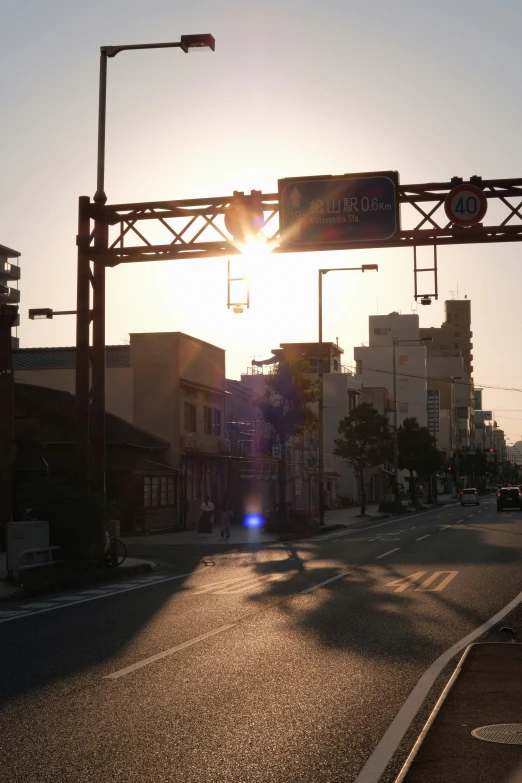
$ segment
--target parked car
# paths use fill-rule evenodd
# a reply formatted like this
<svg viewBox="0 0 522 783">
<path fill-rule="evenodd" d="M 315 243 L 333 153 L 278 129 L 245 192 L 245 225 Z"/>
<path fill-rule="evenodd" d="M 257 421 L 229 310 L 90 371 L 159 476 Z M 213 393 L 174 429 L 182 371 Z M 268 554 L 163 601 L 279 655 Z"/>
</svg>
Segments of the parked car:
<svg viewBox="0 0 522 783">
<path fill-rule="evenodd" d="M 493 492 L 497 493 L 498 492 L 500 488 L 499 485 L 493 484 L 488 484 L 490 485 L 486 485 L 486 492 Z"/>
<path fill-rule="evenodd" d="M 518 510 L 522 510 L 522 493 L 518 487 L 501 487 L 497 494 L 497 511 L 501 511 L 505 508 L 517 508 Z"/>
<path fill-rule="evenodd" d="M 462 506 L 469 504 L 479 505 L 480 503 L 478 492 L 476 488 L 467 488 L 460 491 L 460 501 Z"/>
</svg>

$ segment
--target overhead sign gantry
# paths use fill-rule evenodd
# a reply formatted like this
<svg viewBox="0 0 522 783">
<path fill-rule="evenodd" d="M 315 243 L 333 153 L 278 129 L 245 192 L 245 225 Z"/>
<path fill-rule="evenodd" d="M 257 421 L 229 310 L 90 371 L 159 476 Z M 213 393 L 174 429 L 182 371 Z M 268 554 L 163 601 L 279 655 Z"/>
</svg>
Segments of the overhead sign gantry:
<svg viewBox="0 0 522 783">
<path fill-rule="evenodd" d="M 266 194 L 254 190 L 250 195 L 236 192 L 229 196 L 116 204 L 92 203 L 89 197 L 81 197 L 79 204 L 77 316 L 76 435 L 79 476 L 89 475 L 93 487 L 103 493 L 105 468 L 104 431 L 105 321 L 105 269 L 124 263 L 229 256 L 243 252 L 247 238 L 262 233 L 273 253 L 378 248 L 413 247 L 414 251 L 415 298 L 428 305 L 437 295 L 437 248 L 447 245 L 517 242 L 522 240 L 522 178 L 485 180 L 475 175 L 466 181 L 456 176 L 447 182 L 402 185 L 396 172 L 370 172 L 361 174 L 315 177 L 294 177 L 280 180 L 278 192 Z M 435 264 L 425 270 L 417 266 L 415 249 L 422 246 L 433 246 Z M 420 272 L 433 272 L 434 290 L 422 293 L 418 290 L 417 277 Z M 484 220 L 493 204 L 495 217 L 489 224 Z M 89 405 L 94 387 L 97 405 Z M 89 326 L 93 322 L 92 347 Z"/>
</svg>

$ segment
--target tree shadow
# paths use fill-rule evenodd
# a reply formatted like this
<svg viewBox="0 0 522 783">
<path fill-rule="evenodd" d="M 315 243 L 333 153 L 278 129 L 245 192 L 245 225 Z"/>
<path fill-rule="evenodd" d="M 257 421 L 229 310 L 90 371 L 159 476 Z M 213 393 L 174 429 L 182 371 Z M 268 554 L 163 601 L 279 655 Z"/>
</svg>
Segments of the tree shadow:
<svg viewBox="0 0 522 783">
<path fill-rule="evenodd" d="M 450 624 L 458 640 L 483 623 L 486 618 L 469 603 L 469 591 L 452 590 L 451 586 L 458 587 L 458 573 L 450 583 L 450 589 L 439 591 L 437 587 L 445 577 L 444 572 L 431 587 L 420 588 L 424 581 L 437 572 L 461 571 L 469 566 L 493 564 L 497 566 L 510 565 L 520 560 L 518 545 L 500 545 L 486 541 L 484 535 L 488 527 L 473 526 L 442 531 L 440 535 L 465 535 L 465 544 L 449 547 L 441 554 L 439 547 L 416 548 L 413 540 L 406 542 L 393 556 L 393 565 L 375 559 L 377 553 L 367 554 L 364 562 L 354 563 L 349 554 L 357 554 L 353 546 L 344 549 L 340 542 L 322 542 L 323 547 L 311 555 L 309 545 L 295 545 L 288 549 L 288 557 L 276 564 L 265 562 L 256 563 L 255 567 L 258 574 L 279 573 L 288 576 L 284 582 L 270 581 L 263 593 L 251 594 L 250 601 L 259 605 L 276 597 L 282 599 L 278 606 L 289 622 L 289 629 L 311 637 L 326 648 L 344 649 L 373 660 L 431 661 L 437 651 L 441 652 L 448 646 L 446 630 Z M 323 582 L 327 583 L 313 592 L 298 596 L 296 594 Z M 422 572 L 415 583 L 404 586 L 406 577 Z M 399 584 L 389 586 L 395 580 L 404 580 Z M 343 540 L 348 546 L 351 540 L 347 537 Z"/>
</svg>

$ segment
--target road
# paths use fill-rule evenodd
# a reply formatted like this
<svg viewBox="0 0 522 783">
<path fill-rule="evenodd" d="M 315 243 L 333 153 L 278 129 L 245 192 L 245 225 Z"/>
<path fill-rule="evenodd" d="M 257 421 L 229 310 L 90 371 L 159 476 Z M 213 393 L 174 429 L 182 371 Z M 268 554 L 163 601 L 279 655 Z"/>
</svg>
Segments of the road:
<svg viewBox="0 0 522 783">
<path fill-rule="evenodd" d="M 426 717 L 449 676 L 456 658 L 446 666 L 417 711 L 405 700 L 417 683 L 443 653 L 494 616 L 522 591 L 521 557 L 522 513 L 497 513 L 491 495 L 478 508 L 450 505 L 431 512 L 297 544 L 228 551 L 200 547 L 171 548 L 169 569 L 118 585 L 0 605 L 1 780 L 24 783 L 115 781 L 241 783 L 245 782 L 390 783 L 394 780 Z M 394 730 L 383 738 L 395 718 Z"/>
</svg>

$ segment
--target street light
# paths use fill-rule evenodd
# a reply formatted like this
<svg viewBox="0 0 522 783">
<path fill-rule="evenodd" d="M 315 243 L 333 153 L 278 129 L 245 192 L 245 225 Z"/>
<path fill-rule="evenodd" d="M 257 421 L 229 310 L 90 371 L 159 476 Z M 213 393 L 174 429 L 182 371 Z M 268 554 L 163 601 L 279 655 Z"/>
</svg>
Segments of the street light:
<svg viewBox="0 0 522 783">
<path fill-rule="evenodd" d="M 105 498 L 105 264 L 103 260 L 95 261 L 91 273 L 90 262 L 80 251 L 78 258 L 76 345 L 76 422 L 77 468 L 80 479 L 86 482 L 90 464 L 92 466 L 92 488 Z M 107 60 L 126 50 L 178 48 L 185 52 L 215 50 L 215 40 L 211 34 L 183 35 L 180 41 L 163 43 L 105 46 L 100 47 L 99 100 L 97 162 L 97 185 L 94 200 L 96 205 L 103 206 L 107 200 L 104 188 L 107 73 Z M 108 246 L 108 227 L 105 214 L 100 210 L 94 221 L 94 251 L 102 251 Z M 93 375 L 93 381 L 90 395 L 92 416 L 91 429 L 93 441 L 92 454 L 89 453 L 88 437 L 89 427 L 89 380 L 90 324 L 93 320 L 91 361 L 97 371 Z M 90 234 L 89 221 L 80 211 L 78 235 Z M 91 285 L 93 290 L 92 312 L 88 306 Z"/>
<path fill-rule="evenodd" d="M 53 319 L 54 316 L 61 315 L 76 315 L 78 311 L 55 311 L 50 308 L 38 308 L 34 309 L 29 309 L 28 314 L 30 320 L 49 319 Z"/>
<path fill-rule="evenodd" d="M 397 503 L 400 503 L 399 490 L 399 477 L 398 454 L 398 415 L 397 392 L 396 354 L 396 346 L 404 344 L 414 346 L 420 346 L 427 342 L 433 342 L 430 336 L 425 338 L 403 340 L 393 339 L 393 386 L 394 408 L 394 425 L 393 429 L 394 457 L 394 470 L 395 498 Z"/>
<path fill-rule="evenodd" d="M 319 350 L 318 363 L 319 385 L 319 510 L 320 526 L 324 526 L 325 522 L 324 517 L 324 413 L 323 353 L 323 326 L 322 322 L 323 318 L 322 283 L 323 276 L 329 272 L 342 271 L 378 271 L 378 264 L 367 264 L 359 267 L 349 268 L 324 268 L 318 270 L 318 301 L 319 323 Z"/>
<path fill-rule="evenodd" d="M 215 51 L 215 40 L 211 34 L 197 34 L 195 35 L 182 35 L 179 42 L 109 46 L 100 46 L 100 71 L 99 94 L 98 141 L 97 170 L 97 189 L 93 202 L 104 204 L 107 199 L 104 190 L 105 143 L 106 109 L 107 57 L 112 58 L 124 50 L 173 48 L 179 48 L 186 53 L 197 51 Z"/>
</svg>

